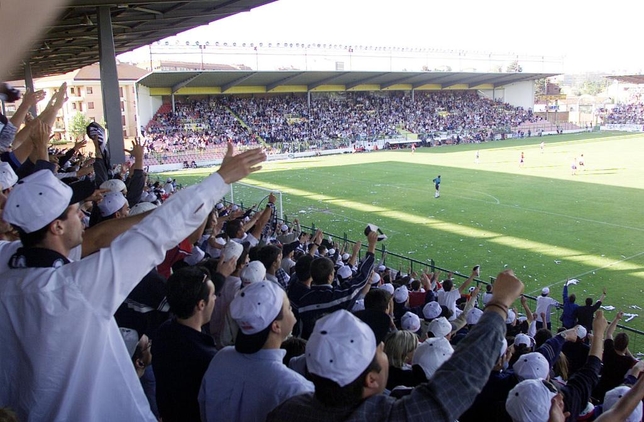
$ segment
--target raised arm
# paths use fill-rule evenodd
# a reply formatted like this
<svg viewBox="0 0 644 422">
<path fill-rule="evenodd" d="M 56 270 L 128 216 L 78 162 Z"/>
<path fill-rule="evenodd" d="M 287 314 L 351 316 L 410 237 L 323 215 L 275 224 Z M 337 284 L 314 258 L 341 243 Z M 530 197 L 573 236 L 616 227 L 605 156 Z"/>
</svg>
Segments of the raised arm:
<svg viewBox="0 0 644 422">
<path fill-rule="evenodd" d="M 18 108 L 10 120 L 13 125 L 18 128 L 22 125 L 29 110 L 33 106 L 34 106 L 46 96 L 43 90 L 32 92 L 28 89 L 23 96 L 21 105 Z"/>
<path fill-rule="evenodd" d="M 619 311 L 616 315 L 615 317 L 608 327 L 606 331 L 605 338 L 608 339 L 613 339 L 613 334 L 617 326 L 617 325 L 622 318 L 623 316 L 623 312 Z M 600 335 L 602 333 L 593 333 L 596 335 Z"/>
<path fill-rule="evenodd" d="M 627 419 L 641 402 L 644 398 L 644 377 L 640 377 L 631 389 L 622 396 L 618 402 L 610 409 L 606 411 L 595 420 L 597 422 L 621 422 L 627 420 Z"/>
<path fill-rule="evenodd" d="M 459 293 L 463 294 L 466 288 L 470 285 L 474 278 L 479 276 L 480 274 L 480 266 L 476 265 L 473 269 L 468 279 L 463 282 L 459 288 Z"/>
<path fill-rule="evenodd" d="M 521 295 L 520 301 L 526 314 L 526 317 L 529 325 L 534 319 L 534 315 L 530 309 L 527 303 L 527 300 L 524 295 Z"/>
</svg>

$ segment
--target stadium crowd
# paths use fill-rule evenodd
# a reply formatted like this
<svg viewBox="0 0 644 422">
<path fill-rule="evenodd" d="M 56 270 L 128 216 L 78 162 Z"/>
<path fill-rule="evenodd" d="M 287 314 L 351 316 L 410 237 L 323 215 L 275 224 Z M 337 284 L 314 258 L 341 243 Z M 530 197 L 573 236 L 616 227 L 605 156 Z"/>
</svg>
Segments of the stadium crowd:
<svg viewBox="0 0 644 422">
<path fill-rule="evenodd" d="M 473 91 L 453 91 L 449 92 L 417 92 L 412 100 L 411 95 L 400 93 L 346 93 L 342 95 L 313 95 L 310 106 L 305 95 L 274 95 L 258 97 L 232 96 L 223 96 L 207 100 L 198 100 L 176 104 L 174 113 L 166 107 L 154 116 L 145 131 L 145 135 L 152 143 L 154 150 L 176 151 L 181 148 L 205 148 L 209 145 L 216 145 L 227 140 L 245 145 L 254 143 L 259 137 L 270 144 L 296 142 L 315 142 L 341 139 L 347 141 L 397 137 L 401 130 L 423 135 L 439 132 L 448 132 L 486 139 L 497 130 L 514 128 L 526 122 L 535 122 L 540 119 L 529 110 L 485 98 Z"/>
<path fill-rule="evenodd" d="M 638 101 L 636 102 L 621 104 L 615 107 L 607 114 L 605 123 L 610 124 L 644 124 L 644 104 Z"/>
<path fill-rule="evenodd" d="M 48 143 L 54 117 L 67 99 L 64 83 L 39 116 L 26 120 L 28 107 L 42 100 L 42 93 L 26 93 L 21 107 L 0 132 L 1 157 L 0 286 L 0 415 L 4 420 L 231 421 L 364 421 L 368 420 L 497 421 L 641 421 L 644 392 L 644 362 L 636 360 L 629 351 L 627 333 L 614 334 L 621 312 L 609 324 L 599 307 L 604 296 L 577 307 L 576 298 L 564 285 L 562 329 L 554 331 L 550 316 L 557 302 L 544 287 L 533 312 L 522 293 L 525 286 L 511 270 L 503 270 L 482 294 L 474 284 L 481 271 L 477 265 L 461 284 L 451 274 L 398 272 L 375 259 L 379 231 L 370 225 L 365 230 L 366 253 L 359 242 L 349 248 L 325 238 L 322 231 L 304 233 L 295 219 L 292 226 L 277 221 L 273 194 L 264 208 L 246 210 L 219 202 L 230 184 L 257 170 L 266 156 L 258 147 L 235 155 L 231 142 L 219 170 L 195 186 L 178 190 L 173 180 L 150 185 L 143 168 L 145 141 L 135 141 L 130 151 L 132 165 L 112 167 L 104 129 L 94 122 L 86 128 L 96 152 L 93 158 L 81 155 L 86 140 L 63 152 L 52 149 Z M 212 130 L 217 120 L 183 108 L 180 112 Z M 445 108 L 457 107 L 456 94 L 440 95 Z M 266 109 L 259 106 L 248 111 L 267 119 Z M 512 306 L 519 300 L 522 312 Z"/>
</svg>

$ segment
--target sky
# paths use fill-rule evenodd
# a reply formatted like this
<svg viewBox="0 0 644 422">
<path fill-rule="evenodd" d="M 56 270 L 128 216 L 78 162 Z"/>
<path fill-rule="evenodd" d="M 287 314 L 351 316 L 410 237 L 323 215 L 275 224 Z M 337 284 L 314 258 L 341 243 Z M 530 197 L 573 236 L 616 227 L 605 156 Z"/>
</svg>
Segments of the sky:
<svg viewBox="0 0 644 422">
<path fill-rule="evenodd" d="M 562 74 L 596 71 L 624 73 L 639 73 L 644 70 L 644 58 L 639 51 L 644 2 L 617 0 L 609 2 L 568 0 L 529 2 L 502 0 L 473 1 L 387 0 L 278 0 L 273 3 L 187 31 L 176 37 L 182 41 L 261 42 L 313 42 L 435 48 L 502 53 L 523 54 L 560 58 Z M 130 60 L 131 54 L 120 59 Z"/>
</svg>

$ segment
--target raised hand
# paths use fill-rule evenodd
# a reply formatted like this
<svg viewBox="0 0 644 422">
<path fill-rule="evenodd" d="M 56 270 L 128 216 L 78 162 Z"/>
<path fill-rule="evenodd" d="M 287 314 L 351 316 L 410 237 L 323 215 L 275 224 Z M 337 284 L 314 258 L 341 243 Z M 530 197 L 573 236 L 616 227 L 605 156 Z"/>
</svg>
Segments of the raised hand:
<svg viewBox="0 0 644 422">
<path fill-rule="evenodd" d="M 239 181 L 250 174 L 263 168 L 257 165 L 266 160 L 266 155 L 264 151 L 260 149 L 252 149 L 239 154 L 235 156 L 233 154 L 233 146 L 229 142 L 226 154 L 218 171 L 225 183 L 230 184 Z"/>
</svg>

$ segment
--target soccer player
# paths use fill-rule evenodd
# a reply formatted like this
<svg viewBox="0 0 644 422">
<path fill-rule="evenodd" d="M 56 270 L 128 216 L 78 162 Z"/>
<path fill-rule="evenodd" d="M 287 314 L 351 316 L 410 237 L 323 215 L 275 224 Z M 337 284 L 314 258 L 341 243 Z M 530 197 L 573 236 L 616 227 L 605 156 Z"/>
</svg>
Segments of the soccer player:
<svg viewBox="0 0 644 422">
<path fill-rule="evenodd" d="M 441 176 L 439 175 L 438 174 L 437 178 L 433 179 L 433 182 L 435 186 L 435 198 L 439 198 L 440 196 L 440 190 Z"/>
</svg>

